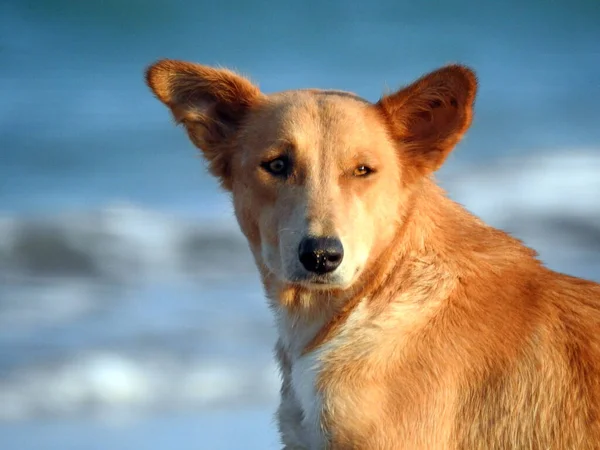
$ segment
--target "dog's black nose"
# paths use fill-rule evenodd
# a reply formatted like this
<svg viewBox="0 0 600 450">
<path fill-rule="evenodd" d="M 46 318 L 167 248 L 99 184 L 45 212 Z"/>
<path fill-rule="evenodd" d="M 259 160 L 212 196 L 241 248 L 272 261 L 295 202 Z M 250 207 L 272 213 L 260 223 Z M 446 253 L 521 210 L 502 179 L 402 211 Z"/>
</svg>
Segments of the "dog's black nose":
<svg viewBox="0 0 600 450">
<path fill-rule="evenodd" d="M 328 237 L 306 237 L 300 243 L 298 251 L 300 261 L 306 270 L 318 274 L 323 274 L 331 272 L 337 268 L 342 261 L 344 252 L 342 244 L 339 239 Z"/>
</svg>

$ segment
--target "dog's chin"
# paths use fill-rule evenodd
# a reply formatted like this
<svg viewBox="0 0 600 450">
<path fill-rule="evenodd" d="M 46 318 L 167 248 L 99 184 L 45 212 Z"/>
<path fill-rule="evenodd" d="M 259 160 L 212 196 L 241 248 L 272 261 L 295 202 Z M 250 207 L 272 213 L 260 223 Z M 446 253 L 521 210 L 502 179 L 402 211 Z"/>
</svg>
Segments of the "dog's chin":
<svg viewBox="0 0 600 450">
<path fill-rule="evenodd" d="M 318 279 L 313 279 L 309 280 L 299 280 L 292 283 L 299 285 L 304 288 L 309 290 L 320 291 L 336 291 L 348 289 L 349 285 L 347 284 L 340 284 L 342 283 Z"/>
</svg>

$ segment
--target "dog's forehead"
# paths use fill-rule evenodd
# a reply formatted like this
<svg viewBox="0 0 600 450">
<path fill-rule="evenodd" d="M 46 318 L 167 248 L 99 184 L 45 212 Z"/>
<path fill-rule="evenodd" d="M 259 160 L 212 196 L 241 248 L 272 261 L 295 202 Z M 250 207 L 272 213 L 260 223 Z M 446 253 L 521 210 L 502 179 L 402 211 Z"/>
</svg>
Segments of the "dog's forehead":
<svg viewBox="0 0 600 450">
<path fill-rule="evenodd" d="M 250 126 L 254 133 L 259 133 L 269 140 L 286 139 L 295 141 L 307 139 L 313 140 L 348 139 L 367 139 L 370 132 L 376 128 L 380 128 L 381 121 L 376 113 L 373 104 L 352 93 L 343 91 L 307 89 L 307 90 L 286 91 L 270 95 L 251 121 Z"/>
<path fill-rule="evenodd" d="M 269 97 L 270 103 L 286 115 L 303 114 L 313 115 L 314 118 L 319 117 L 320 119 L 327 118 L 329 113 L 336 113 L 341 116 L 363 114 L 373 106 L 370 102 L 353 93 L 344 91 L 332 90 L 307 89 L 303 90 L 286 91 L 270 95 Z"/>
</svg>

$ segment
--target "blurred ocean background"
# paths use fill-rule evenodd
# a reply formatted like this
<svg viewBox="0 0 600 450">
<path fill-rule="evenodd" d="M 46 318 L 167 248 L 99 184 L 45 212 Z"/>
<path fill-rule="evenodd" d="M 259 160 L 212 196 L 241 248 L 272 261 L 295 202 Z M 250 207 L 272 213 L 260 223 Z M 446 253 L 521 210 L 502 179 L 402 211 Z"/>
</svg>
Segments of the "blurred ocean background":
<svg viewBox="0 0 600 450">
<path fill-rule="evenodd" d="M 277 449 L 279 444 L 272 417 L 277 403 L 278 377 L 270 352 L 276 337 L 249 252 L 233 218 L 228 197 L 219 191 L 181 129 L 174 128 L 167 110 L 151 94 L 143 83 L 143 69 L 157 58 L 168 57 L 226 66 L 250 75 L 267 92 L 293 88 L 316 87 L 351 90 L 374 102 L 385 89 L 394 89 L 445 63 L 466 62 L 477 70 L 481 85 L 472 129 L 437 177 L 452 196 L 493 225 L 505 228 L 538 250 L 549 267 L 600 281 L 600 2 L 594 0 L 423 1 L 391 0 L 368 2 L 329 1 L 265 2 L 182 0 L 1 0 L 0 9 L 0 450 L 130 449 Z"/>
</svg>

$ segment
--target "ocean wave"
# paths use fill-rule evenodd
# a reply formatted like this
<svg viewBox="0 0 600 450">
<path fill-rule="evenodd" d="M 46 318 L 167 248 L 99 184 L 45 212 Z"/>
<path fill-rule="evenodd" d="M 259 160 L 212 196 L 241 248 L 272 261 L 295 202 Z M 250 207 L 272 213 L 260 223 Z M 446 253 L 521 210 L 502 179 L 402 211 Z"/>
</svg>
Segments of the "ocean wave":
<svg viewBox="0 0 600 450">
<path fill-rule="evenodd" d="M 517 158 L 508 158 L 494 162 L 493 166 L 458 166 L 454 173 L 449 174 L 446 184 L 451 195 L 470 209 L 495 223 L 519 222 L 520 218 L 540 217 L 566 217 L 585 221 L 600 222 L 600 153 L 600 149 L 566 149 L 562 152 L 531 154 Z"/>
<path fill-rule="evenodd" d="M 165 278 L 182 275 L 196 277 L 221 276 L 232 271 L 248 272 L 255 270 L 247 244 L 233 221 L 196 221 L 177 218 L 167 213 L 129 205 L 114 205 L 96 211 L 62 214 L 51 217 L 25 217 L 5 216 L 0 218 L 0 270 L 4 277 L 34 276 L 39 277 L 85 277 L 124 282 L 143 279 Z"/>
</svg>

